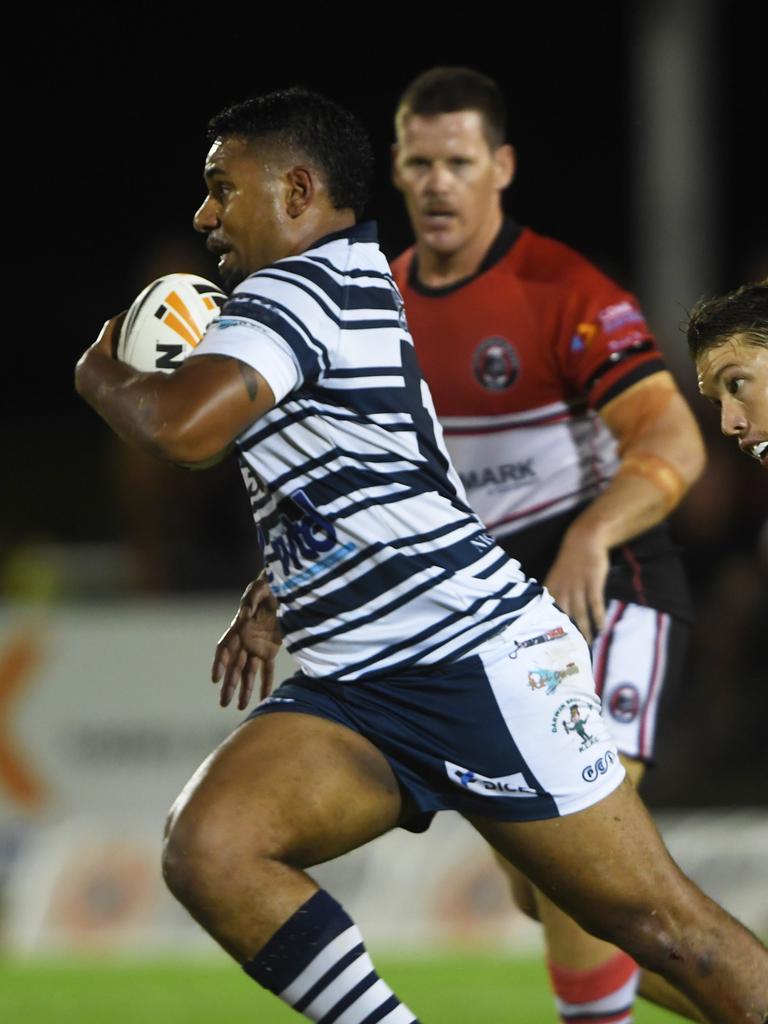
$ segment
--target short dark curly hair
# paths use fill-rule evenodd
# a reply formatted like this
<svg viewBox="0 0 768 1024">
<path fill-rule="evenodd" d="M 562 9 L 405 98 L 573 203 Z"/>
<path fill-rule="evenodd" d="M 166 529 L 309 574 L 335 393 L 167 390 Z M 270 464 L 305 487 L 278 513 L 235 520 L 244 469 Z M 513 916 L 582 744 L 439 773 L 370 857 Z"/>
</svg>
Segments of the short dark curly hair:
<svg viewBox="0 0 768 1024">
<path fill-rule="evenodd" d="M 471 68 L 446 66 L 433 68 L 422 73 L 413 80 L 403 93 L 398 104 L 395 117 L 396 133 L 400 134 L 408 117 L 414 115 L 428 117 L 468 110 L 474 110 L 481 114 L 485 137 L 491 149 L 497 149 L 506 142 L 507 130 L 507 107 L 505 98 L 496 83 L 489 77 Z"/>
<path fill-rule="evenodd" d="M 741 336 L 747 343 L 768 347 L 768 279 L 745 285 L 722 296 L 699 300 L 689 314 L 686 332 L 690 354 L 695 360 L 704 350 L 723 344 L 734 336 Z"/>
<path fill-rule="evenodd" d="M 352 113 L 322 94 L 296 87 L 251 98 L 226 108 L 210 120 L 208 126 L 208 141 L 234 136 L 249 141 L 268 139 L 285 148 L 301 154 L 318 167 L 325 179 L 335 209 L 352 209 L 359 220 L 368 201 L 373 168 L 373 154 L 366 131 Z"/>
</svg>

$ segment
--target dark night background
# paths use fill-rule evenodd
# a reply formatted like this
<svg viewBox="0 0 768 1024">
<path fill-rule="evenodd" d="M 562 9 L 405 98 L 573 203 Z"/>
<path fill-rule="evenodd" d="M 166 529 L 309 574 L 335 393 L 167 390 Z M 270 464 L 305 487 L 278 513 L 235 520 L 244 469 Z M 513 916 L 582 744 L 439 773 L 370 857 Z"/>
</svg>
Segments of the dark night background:
<svg viewBox="0 0 768 1024">
<path fill-rule="evenodd" d="M 488 7 L 469 17 L 443 9 L 428 16 L 380 7 L 290 9 L 262 16 L 222 5 L 193 16 L 183 8 L 73 8 L 46 16 L 45 30 L 28 23 L 15 41 L 27 64 L 5 97 L 11 117 L 6 246 L 27 254 L 11 262 L 10 279 L 22 285 L 22 299 L 6 294 L 13 330 L 5 330 L 6 371 L 3 402 L 4 480 L 0 542 L 0 594 L 18 598 L 41 588 L 60 599 L 96 597 L 126 575 L 115 549 L 135 552 L 130 585 L 143 590 L 214 588 L 239 592 L 253 562 L 246 504 L 233 466 L 197 476 L 151 465 L 125 452 L 72 390 L 73 363 L 106 317 L 126 307 L 146 282 L 166 271 L 189 270 L 213 277 L 215 265 L 190 227 L 201 197 L 206 120 L 232 100 L 297 83 L 327 93 L 353 109 L 370 130 L 379 164 L 370 214 L 378 220 L 384 251 L 393 257 L 411 241 L 400 199 L 388 182 L 388 156 L 396 98 L 414 75 L 434 64 L 467 64 L 497 78 L 508 97 L 519 171 L 506 203 L 513 217 L 576 247 L 631 288 L 637 275 L 632 235 L 632 182 L 637 163 L 652 156 L 634 151 L 632 54 L 637 8 L 628 3 L 571 5 L 506 5 L 503 24 L 492 22 Z M 675 520 L 694 580 L 701 624 L 681 689 L 670 708 L 658 769 L 647 790 L 655 803 L 766 803 L 764 738 L 768 707 L 762 636 L 768 616 L 765 557 L 766 477 L 718 438 L 713 412 L 697 405 L 713 448 L 712 468 Z M 746 3 L 715 3 L 709 83 L 717 206 L 713 277 L 701 290 L 728 290 L 766 270 L 765 87 L 764 46 Z M 662 337 L 663 347 L 681 346 L 681 337 Z M 707 783 L 702 788 L 697 770 L 705 765 Z M 757 555 L 762 525 L 763 564 Z"/>
</svg>

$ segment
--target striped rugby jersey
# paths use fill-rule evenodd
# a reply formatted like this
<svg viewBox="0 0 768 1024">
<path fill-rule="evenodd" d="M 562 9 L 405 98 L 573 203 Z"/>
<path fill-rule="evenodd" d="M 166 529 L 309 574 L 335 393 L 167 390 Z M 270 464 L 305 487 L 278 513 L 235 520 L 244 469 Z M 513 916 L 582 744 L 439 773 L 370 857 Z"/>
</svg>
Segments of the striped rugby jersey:
<svg viewBox="0 0 768 1024">
<path fill-rule="evenodd" d="M 255 368 L 269 382 L 278 404 L 237 438 L 236 446 L 273 591 L 280 601 L 279 617 L 286 645 L 306 674 L 348 680 L 469 656 L 480 642 L 504 628 L 542 589 L 522 575 L 518 564 L 498 548 L 468 505 L 464 489 L 449 460 L 427 387 L 419 370 L 400 297 L 370 222 L 320 239 L 311 249 L 262 269 L 237 286 L 194 354 L 228 354 Z"/>
</svg>

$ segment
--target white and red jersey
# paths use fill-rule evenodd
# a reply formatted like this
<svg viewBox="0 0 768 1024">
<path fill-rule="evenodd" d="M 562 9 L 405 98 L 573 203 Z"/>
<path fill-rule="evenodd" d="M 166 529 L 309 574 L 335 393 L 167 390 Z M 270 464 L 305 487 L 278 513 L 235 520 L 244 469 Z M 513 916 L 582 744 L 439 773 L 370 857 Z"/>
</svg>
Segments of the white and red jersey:
<svg viewBox="0 0 768 1024">
<path fill-rule="evenodd" d="M 612 281 L 578 253 L 563 244 L 507 221 L 479 270 L 474 276 L 444 288 L 430 288 L 420 283 L 414 248 L 403 253 L 391 267 L 404 298 L 407 317 L 423 372 L 429 384 L 451 456 L 477 514 L 532 575 L 544 577 L 569 522 L 606 487 L 618 467 L 617 445 L 598 411 L 628 387 L 666 367 L 634 296 Z M 658 560 L 674 553 L 664 530 L 657 528 L 614 553 L 608 595 L 687 614 L 682 575 L 674 557 L 663 569 Z"/>
</svg>

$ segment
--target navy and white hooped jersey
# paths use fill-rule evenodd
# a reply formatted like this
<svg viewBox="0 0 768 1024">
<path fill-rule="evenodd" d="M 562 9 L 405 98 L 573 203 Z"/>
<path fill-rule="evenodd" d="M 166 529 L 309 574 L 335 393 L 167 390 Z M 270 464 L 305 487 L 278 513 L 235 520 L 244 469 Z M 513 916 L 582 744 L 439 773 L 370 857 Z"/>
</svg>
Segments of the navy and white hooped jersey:
<svg viewBox="0 0 768 1024">
<path fill-rule="evenodd" d="M 416 665 L 458 660 L 518 616 L 542 589 L 524 578 L 517 563 L 498 547 L 468 505 L 462 485 L 448 458 L 429 392 L 418 366 L 401 299 L 376 240 L 375 225 L 365 224 L 325 237 L 299 256 L 289 257 L 256 272 L 237 287 L 194 354 L 227 354 L 253 367 L 268 381 L 278 404 L 236 439 L 237 449 L 272 587 L 280 603 L 280 620 L 286 645 L 306 674 L 352 680 Z"/>
</svg>

